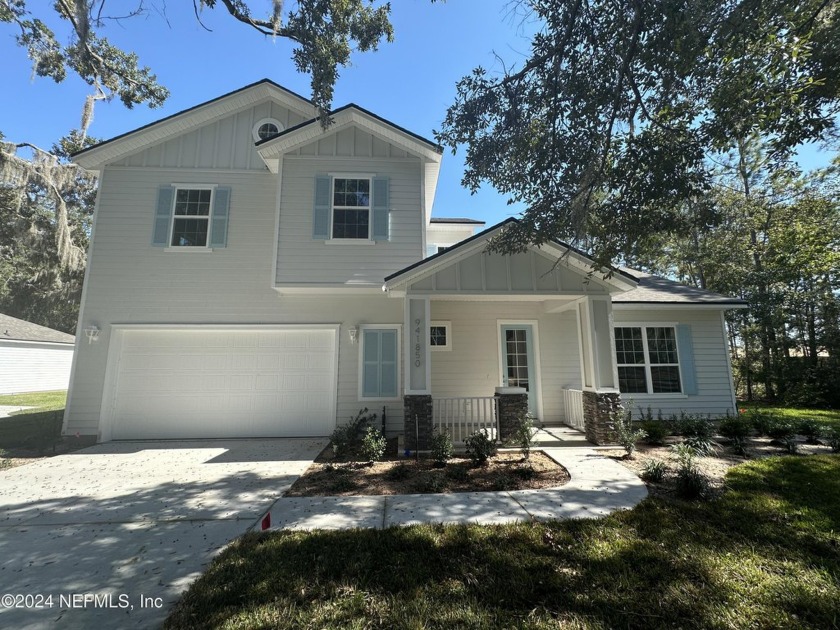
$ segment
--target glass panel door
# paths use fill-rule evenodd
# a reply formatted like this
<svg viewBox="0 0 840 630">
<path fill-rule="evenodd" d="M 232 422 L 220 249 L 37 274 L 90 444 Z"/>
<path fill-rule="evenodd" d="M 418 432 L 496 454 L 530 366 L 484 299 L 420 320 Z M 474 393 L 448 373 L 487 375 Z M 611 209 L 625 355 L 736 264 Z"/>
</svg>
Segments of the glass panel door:
<svg viewBox="0 0 840 630">
<path fill-rule="evenodd" d="M 503 385 L 509 387 L 522 387 L 527 390 L 529 399 L 529 411 L 536 416 L 536 396 L 533 370 L 536 369 L 532 344 L 533 335 L 532 326 L 524 324 L 522 325 L 502 325 L 501 330 L 502 362 L 502 373 Z"/>
</svg>

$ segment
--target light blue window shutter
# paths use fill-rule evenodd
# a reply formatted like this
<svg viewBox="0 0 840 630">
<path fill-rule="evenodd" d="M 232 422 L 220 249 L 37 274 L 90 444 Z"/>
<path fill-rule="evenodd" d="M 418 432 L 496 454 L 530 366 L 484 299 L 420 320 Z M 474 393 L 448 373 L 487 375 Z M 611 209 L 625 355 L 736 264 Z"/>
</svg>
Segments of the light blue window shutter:
<svg viewBox="0 0 840 630">
<path fill-rule="evenodd" d="M 397 330 L 384 330 L 381 332 L 380 353 L 380 396 L 384 398 L 397 398 Z"/>
<path fill-rule="evenodd" d="M 156 210 L 153 229 L 152 246 L 165 247 L 168 245 L 168 238 L 173 208 L 174 187 L 170 186 L 161 186 L 158 191 Z"/>
<path fill-rule="evenodd" d="M 330 232 L 331 188 L 331 177 L 323 175 L 317 175 L 315 178 L 315 189 L 313 219 L 313 239 L 318 240 L 325 240 L 329 239 Z"/>
<path fill-rule="evenodd" d="M 697 395 L 697 383 L 691 329 L 689 325 L 685 324 L 680 324 L 676 326 L 676 333 L 681 373 L 683 381 L 682 385 L 683 393 L 687 395 Z"/>
<path fill-rule="evenodd" d="M 374 177 L 373 182 L 373 232 L 372 239 L 377 241 L 382 240 L 389 240 L 389 215 L 390 209 L 389 186 L 389 177 Z"/>
<path fill-rule="evenodd" d="M 380 331 L 374 330 L 363 330 L 363 378 L 362 391 L 363 397 L 370 397 L 375 398 L 380 396 Z"/>
<path fill-rule="evenodd" d="M 215 191 L 211 222 L 210 247 L 217 248 L 226 248 L 229 217 L 229 210 L 231 189 L 228 187 L 217 187 Z"/>
</svg>

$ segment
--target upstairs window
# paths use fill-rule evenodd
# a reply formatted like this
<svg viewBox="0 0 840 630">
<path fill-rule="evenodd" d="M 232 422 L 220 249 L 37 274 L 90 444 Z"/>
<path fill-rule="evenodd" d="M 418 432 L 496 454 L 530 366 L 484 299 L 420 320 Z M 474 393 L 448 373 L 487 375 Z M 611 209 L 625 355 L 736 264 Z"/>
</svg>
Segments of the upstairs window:
<svg viewBox="0 0 840 630">
<path fill-rule="evenodd" d="M 332 210 L 332 239 L 361 239 L 368 240 L 370 236 L 371 180 L 367 178 L 352 179 L 348 178 L 333 178 Z"/>
<path fill-rule="evenodd" d="M 278 121 L 272 118 L 266 118 L 257 122 L 254 126 L 252 131 L 252 135 L 255 142 L 267 139 L 279 133 L 284 130 L 283 125 Z"/>
<path fill-rule="evenodd" d="M 207 247 L 213 194 L 213 189 L 194 189 L 178 188 L 176 192 L 173 213 L 170 245 L 174 247 Z"/>
<path fill-rule="evenodd" d="M 616 357 L 620 392 L 630 394 L 661 394 L 682 392 L 676 333 L 674 326 L 615 327 Z"/>
</svg>

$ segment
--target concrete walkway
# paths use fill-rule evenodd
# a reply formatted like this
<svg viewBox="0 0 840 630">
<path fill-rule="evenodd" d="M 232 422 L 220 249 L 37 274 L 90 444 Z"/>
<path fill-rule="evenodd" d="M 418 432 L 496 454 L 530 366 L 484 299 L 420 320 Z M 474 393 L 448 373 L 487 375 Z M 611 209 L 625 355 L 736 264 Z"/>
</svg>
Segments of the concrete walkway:
<svg viewBox="0 0 840 630">
<path fill-rule="evenodd" d="M 600 517 L 621 509 L 631 509 L 647 496 L 646 486 L 633 472 L 592 448 L 573 446 L 569 447 L 540 447 L 544 452 L 567 469 L 571 477 L 569 484 L 554 489 L 438 494 L 423 494 L 376 496 L 281 498 L 271 508 L 273 529 L 325 529 L 378 528 L 425 523 L 455 523 L 499 524 L 525 521 Z"/>
<path fill-rule="evenodd" d="M 31 406 L 9 405 L 0 405 L 0 418 L 10 417 L 12 413 L 32 409 L 36 408 Z"/>
</svg>

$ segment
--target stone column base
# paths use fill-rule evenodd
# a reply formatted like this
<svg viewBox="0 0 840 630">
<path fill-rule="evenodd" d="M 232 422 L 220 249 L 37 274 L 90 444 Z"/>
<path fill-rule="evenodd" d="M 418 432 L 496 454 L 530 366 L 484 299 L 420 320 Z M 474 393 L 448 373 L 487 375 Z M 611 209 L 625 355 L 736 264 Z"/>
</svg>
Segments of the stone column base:
<svg viewBox="0 0 840 630">
<path fill-rule="evenodd" d="M 584 421 L 586 440 L 598 445 L 616 444 L 616 436 L 610 426 L 612 419 L 612 414 L 620 411 L 620 393 L 604 392 L 582 391 Z"/>
<path fill-rule="evenodd" d="M 404 395 L 404 427 L 405 449 L 412 451 L 425 451 L 431 449 L 433 433 L 432 395 Z"/>
<path fill-rule="evenodd" d="M 508 387 L 504 388 L 496 388 L 496 395 L 498 399 L 499 423 L 499 435 L 498 437 L 501 442 L 507 442 L 514 439 L 516 432 L 528 413 L 528 396 L 527 391 L 523 388 L 517 388 Z"/>
</svg>

